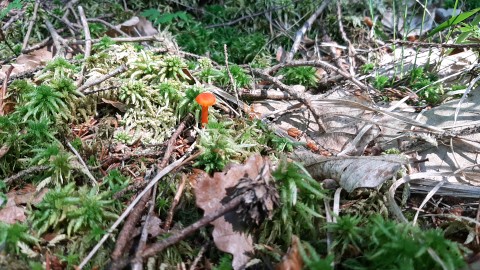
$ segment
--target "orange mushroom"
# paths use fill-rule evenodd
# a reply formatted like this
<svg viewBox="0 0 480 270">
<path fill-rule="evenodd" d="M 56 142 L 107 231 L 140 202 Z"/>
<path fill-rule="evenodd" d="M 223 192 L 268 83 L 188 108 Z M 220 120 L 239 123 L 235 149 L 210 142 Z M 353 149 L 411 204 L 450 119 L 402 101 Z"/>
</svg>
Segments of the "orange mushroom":
<svg viewBox="0 0 480 270">
<path fill-rule="evenodd" d="M 204 92 L 200 94 L 199 94 L 196 98 L 197 103 L 202 107 L 201 119 L 202 127 L 204 127 L 208 122 L 208 107 L 213 105 L 216 101 L 215 95 L 209 92 Z"/>
</svg>

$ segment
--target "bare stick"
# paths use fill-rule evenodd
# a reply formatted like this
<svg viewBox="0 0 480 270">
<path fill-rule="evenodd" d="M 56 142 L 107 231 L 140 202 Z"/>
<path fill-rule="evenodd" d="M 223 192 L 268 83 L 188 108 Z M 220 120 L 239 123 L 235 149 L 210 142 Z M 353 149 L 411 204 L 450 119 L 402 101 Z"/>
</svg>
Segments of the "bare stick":
<svg viewBox="0 0 480 270">
<path fill-rule="evenodd" d="M 160 169 L 161 168 L 165 167 L 175 147 L 175 143 L 179 135 L 182 133 L 186 126 L 186 124 L 191 118 L 193 116 L 189 114 L 179 125 L 167 143 L 167 148 L 165 152 L 164 156 L 162 160 L 158 165 Z"/>
<path fill-rule="evenodd" d="M 135 228 L 135 226 L 140 219 L 147 203 L 150 197 L 150 193 L 148 193 L 143 196 L 139 202 L 134 208 L 131 213 L 126 220 L 122 229 L 118 235 L 116 241 L 115 247 L 113 252 L 111 256 L 112 260 L 112 264 L 111 268 L 112 270 L 117 268 L 117 262 L 123 255 L 125 251 L 125 248 L 131 239 L 132 233 Z"/>
<path fill-rule="evenodd" d="M 225 59 L 226 69 L 233 87 L 234 92 L 237 104 L 237 107 L 240 107 L 240 104 L 238 95 L 237 86 L 235 80 L 234 80 L 229 68 L 228 61 L 228 55 L 227 46 L 228 45 L 224 44 L 224 49 Z M 242 111 L 240 110 L 239 112 L 241 117 L 241 115 Z"/>
<path fill-rule="evenodd" d="M 130 42 L 143 42 L 154 41 L 163 42 L 164 40 L 165 39 L 154 35 L 151 36 L 131 37 L 112 38 L 112 41 L 119 42 L 119 43 Z M 85 44 L 85 40 L 73 40 L 68 42 L 68 44 L 75 45 L 80 45 Z M 97 43 L 101 41 L 101 39 L 91 39 L 92 44 Z"/>
<path fill-rule="evenodd" d="M 12 24 L 17 21 L 24 15 L 24 11 L 20 11 L 20 12 L 13 16 L 4 24 L 3 25 L 1 28 L 3 30 L 7 30 L 10 26 Z"/>
<path fill-rule="evenodd" d="M 82 269 L 93 257 L 103 244 L 113 232 L 120 224 L 125 218 L 131 212 L 134 207 L 140 200 L 160 179 L 178 166 L 188 155 L 184 155 L 183 157 L 172 163 L 159 172 L 157 174 L 149 183 L 145 188 L 132 202 L 110 228 L 107 232 L 97 244 L 83 260 L 78 267 L 78 269 Z"/>
<path fill-rule="evenodd" d="M 185 174 L 183 174 L 182 177 L 181 182 L 178 187 L 171 206 L 168 212 L 166 221 L 165 222 L 163 228 L 165 230 L 170 230 L 171 225 L 173 218 L 174 211 L 179 201 L 186 183 L 186 178 L 187 178 Z"/>
<path fill-rule="evenodd" d="M 190 270 L 195 270 L 196 266 L 200 260 L 203 255 L 204 251 L 205 253 L 206 247 L 211 243 L 206 243 L 208 244 L 203 245 L 196 257 L 192 263 L 189 269 Z"/>
<path fill-rule="evenodd" d="M 81 26 L 77 24 L 73 24 L 69 21 L 67 16 L 61 17 L 58 16 L 47 10 L 46 12 L 51 16 L 63 23 L 65 24 L 72 35 L 73 36 L 75 36 L 79 32 L 77 28 L 80 28 Z"/>
<path fill-rule="evenodd" d="M 89 22 L 96 22 L 104 24 L 104 25 L 120 34 L 121 35 L 123 35 L 127 37 L 131 36 L 120 29 L 113 25 L 101 19 L 97 18 L 90 18 L 86 20 Z"/>
<path fill-rule="evenodd" d="M 92 47 L 91 36 L 87 20 L 82 6 L 78 6 L 78 10 L 81 22 L 83 27 L 85 38 L 85 42 L 84 59 L 87 60 L 90 56 Z M 81 85 L 83 83 L 84 77 L 85 67 L 86 61 L 84 61 L 80 72 L 78 77 L 77 84 L 77 85 Z"/>
<path fill-rule="evenodd" d="M 51 37 L 48 37 L 38 43 L 30 47 L 23 50 L 22 51 L 23 54 L 26 54 L 36 50 L 44 47 L 48 45 L 48 43 L 52 40 Z"/>
<path fill-rule="evenodd" d="M 47 165 L 43 165 L 41 166 L 37 166 L 31 167 L 22 171 L 21 171 L 14 175 L 9 177 L 4 180 L 4 183 L 7 184 L 11 183 L 11 182 L 21 178 L 28 175 L 33 174 L 39 173 L 47 170 L 51 167 Z"/>
<path fill-rule="evenodd" d="M 293 98 L 287 94 L 287 93 L 271 89 L 255 89 L 257 90 L 252 90 L 244 92 L 240 92 L 240 96 L 243 100 L 245 98 L 249 99 L 258 100 L 263 100 L 267 99 L 272 100 L 288 100 Z"/>
<path fill-rule="evenodd" d="M 315 12 L 304 24 L 301 29 L 299 29 L 296 33 L 295 39 L 290 52 L 286 55 L 285 61 L 288 62 L 292 60 L 294 56 L 297 51 L 302 39 L 305 34 L 311 27 L 316 19 L 323 11 L 328 5 L 331 1 L 332 0 L 324 0 L 320 6 Z"/>
<path fill-rule="evenodd" d="M 78 9 L 82 25 L 84 30 L 85 40 L 85 44 L 84 59 L 86 59 L 90 56 L 91 52 L 92 43 L 88 23 L 83 10 L 82 6 L 78 6 Z"/>
<path fill-rule="evenodd" d="M 209 25 L 205 27 L 206 29 L 211 28 L 219 27 L 230 26 L 238 23 L 242 21 L 243 20 L 252 18 L 274 11 L 283 9 L 287 7 L 293 3 L 291 3 L 281 6 L 278 6 L 265 10 L 249 15 L 243 16 L 239 18 L 235 19 L 231 21 L 217 24 Z M 295 1 L 292 2 L 298 2 L 299 0 Z"/>
<path fill-rule="evenodd" d="M 354 76 L 355 59 L 354 57 L 356 53 L 354 48 L 351 42 L 347 36 L 344 30 L 342 19 L 341 5 L 340 1 L 337 1 L 337 14 L 338 18 L 339 28 L 342 38 L 348 45 L 348 54 L 350 65 L 349 64 L 349 69 L 350 75 Z"/>
<path fill-rule="evenodd" d="M 81 92 L 91 87 L 99 84 L 117 75 L 126 71 L 127 70 L 127 66 L 126 65 L 122 65 L 111 72 L 96 80 L 87 84 L 85 84 L 78 88 L 78 91 Z M 88 94 L 88 92 L 84 93 L 87 94 Z"/>
<path fill-rule="evenodd" d="M 93 186 L 98 186 L 98 183 L 95 178 L 89 170 L 88 167 L 80 155 L 76 150 L 71 144 L 70 142 L 67 142 L 67 144 L 70 149 L 75 155 L 79 161 L 80 163 L 84 168 L 85 172 L 92 182 Z"/>
<path fill-rule="evenodd" d="M 54 28 L 50 21 L 47 19 L 45 19 L 45 24 L 50 33 L 52 37 L 52 39 L 56 49 L 57 49 L 57 54 L 58 54 L 63 57 L 64 57 L 65 51 L 62 46 L 61 47 L 60 41 L 64 41 L 63 39 Z"/>
<path fill-rule="evenodd" d="M 29 38 L 30 38 L 31 32 L 33 28 L 34 24 L 36 20 L 38 9 L 40 2 L 39 0 L 36 0 L 35 3 L 32 17 L 30 21 L 29 22 L 28 28 L 23 41 L 22 46 L 22 50 L 23 50 L 27 47 Z"/>
<path fill-rule="evenodd" d="M 2 84 L 2 88 L 0 92 L 0 116 L 2 116 L 5 114 L 4 109 L 4 101 L 6 100 L 7 86 L 8 81 L 11 73 L 15 67 L 12 65 L 11 64 L 6 73 L 6 76 Z"/>
<path fill-rule="evenodd" d="M 312 104 L 311 99 L 305 93 L 301 93 L 293 88 L 282 83 L 278 78 L 270 76 L 268 74 L 256 69 L 252 69 L 253 73 L 262 78 L 271 82 L 276 85 L 282 90 L 286 92 L 294 98 L 306 106 L 307 108 L 313 115 L 315 120 L 319 127 L 319 132 L 326 132 L 326 128 L 321 119 L 319 114 L 316 109 Z"/>
<path fill-rule="evenodd" d="M 332 65 L 327 62 L 319 60 L 313 60 L 311 61 L 290 61 L 292 62 L 278 64 L 268 69 L 263 70 L 267 74 L 271 74 L 277 71 L 282 68 L 286 67 L 309 66 L 319 67 L 323 68 L 327 70 L 332 70 L 338 73 L 347 79 L 351 81 L 361 89 L 367 91 L 373 88 L 364 84 L 358 80 L 348 73 Z"/>
<path fill-rule="evenodd" d="M 155 207 L 156 192 L 158 185 L 158 183 L 156 183 L 152 191 L 153 194 L 152 194 L 150 202 L 149 210 L 147 214 L 140 238 L 137 248 L 136 257 L 140 256 L 141 252 L 145 247 L 148 236 L 148 232 L 149 222 L 151 218 L 153 211 Z M 141 260 L 135 260 L 135 261 L 132 265 L 132 270 L 142 270 L 143 268 L 143 260 L 139 259 Z"/>
<path fill-rule="evenodd" d="M 185 238 L 192 233 L 203 227 L 207 226 L 211 222 L 236 208 L 241 204 L 243 200 L 243 196 L 237 196 L 224 205 L 213 214 L 206 215 L 201 219 L 173 235 L 152 245 L 143 251 L 142 258 L 144 259 L 153 256 L 162 251 L 166 248 L 177 243 Z"/>
</svg>

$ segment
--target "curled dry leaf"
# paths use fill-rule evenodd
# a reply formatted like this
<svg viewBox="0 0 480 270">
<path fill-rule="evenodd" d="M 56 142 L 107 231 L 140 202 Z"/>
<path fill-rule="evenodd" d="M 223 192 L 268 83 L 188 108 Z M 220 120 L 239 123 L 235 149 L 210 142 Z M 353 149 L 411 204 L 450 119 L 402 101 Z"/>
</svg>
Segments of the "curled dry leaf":
<svg viewBox="0 0 480 270">
<path fill-rule="evenodd" d="M 250 220 L 256 223 L 261 221 L 265 210 L 267 217 L 270 209 L 271 212 L 276 205 L 275 196 L 270 194 L 275 194 L 268 185 L 268 180 L 270 176 L 270 165 L 268 160 L 258 155 L 254 155 L 247 160 L 244 165 L 233 165 L 226 169 L 225 172 L 215 173 L 212 178 L 206 173 L 199 170 L 195 170 L 195 180 L 189 179 L 194 188 L 197 206 L 203 209 L 206 215 L 214 213 L 222 206 L 222 202 L 228 199 L 229 195 L 234 195 L 244 196 L 247 206 L 236 212 L 230 212 L 211 223 L 214 227 L 213 234 L 214 241 L 218 249 L 233 255 L 233 260 L 232 265 L 234 269 L 242 269 L 250 259 L 249 254 L 254 252 L 252 236 L 245 232 L 247 225 L 244 221 L 245 215 L 250 215 Z"/>
<path fill-rule="evenodd" d="M 340 186 L 348 192 L 350 192 L 357 188 L 372 188 L 377 187 L 395 175 L 402 166 L 408 162 L 406 158 L 396 155 L 375 156 L 363 157 L 326 157 L 314 154 L 308 151 L 298 151 L 292 154 L 292 158 L 303 163 L 308 172 L 316 179 L 324 179 L 329 178 L 334 179 L 339 182 Z"/>
</svg>

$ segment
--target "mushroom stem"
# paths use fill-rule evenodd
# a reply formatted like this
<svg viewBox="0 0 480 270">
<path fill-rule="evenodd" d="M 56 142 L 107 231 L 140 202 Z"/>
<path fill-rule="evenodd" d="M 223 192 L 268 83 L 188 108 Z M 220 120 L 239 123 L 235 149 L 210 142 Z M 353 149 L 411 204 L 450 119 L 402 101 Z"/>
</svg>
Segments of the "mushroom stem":
<svg viewBox="0 0 480 270">
<path fill-rule="evenodd" d="M 202 127 L 204 127 L 208 122 L 208 107 L 210 106 L 201 106 L 202 108 L 201 115 L 201 119 Z"/>
<path fill-rule="evenodd" d="M 195 100 L 196 100 L 198 104 L 202 107 L 201 119 L 202 127 L 206 127 L 205 126 L 208 122 L 208 107 L 213 105 L 216 101 L 215 95 L 209 92 L 203 92 L 197 96 Z"/>
</svg>

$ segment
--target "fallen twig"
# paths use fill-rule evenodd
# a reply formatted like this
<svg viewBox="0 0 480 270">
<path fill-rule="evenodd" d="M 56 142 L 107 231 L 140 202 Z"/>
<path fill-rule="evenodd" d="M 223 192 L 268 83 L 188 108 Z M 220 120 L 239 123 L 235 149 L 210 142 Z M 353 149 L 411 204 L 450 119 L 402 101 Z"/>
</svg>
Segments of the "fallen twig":
<svg viewBox="0 0 480 270">
<path fill-rule="evenodd" d="M 86 60 L 90 57 L 92 46 L 91 37 L 89 28 L 87 20 L 82 6 L 78 6 L 78 10 L 83 28 L 85 37 L 85 41 L 84 60 L 85 60 L 83 64 L 77 80 L 77 85 L 81 85 L 83 82 L 84 77 L 85 67 Z"/>
<path fill-rule="evenodd" d="M 126 216 L 128 216 L 134 207 L 147 192 L 149 192 L 152 187 L 164 176 L 176 168 L 188 155 L 184 155 L 183 157 L 177 160 L 169 165 L 159 172 L 157 174 L 149 183 L 145 188 L 130 204 L 122 214 L 108 230 L 107 232 L 97 244 L 90 252 L 82 261 L 78 267 L 78 269 L 82 269 L 90 260 L 94 256 L 98 250 L 113 232 L 120 224 L 124 220 Z"/>
<path fill-rule="evenodd" d="M 86 59 L 90 56 L 92 47 L 92 44 L 90 32 L 87 20 L 83 9 L 82 6 L 78 6 L 78 10 L 83 28 L 85 37 L 85 42 L 84 59 Z"/>
<path fill-rule="evenodd" d="M 149 205 L 149 209 L 143 226 L 139 242 L 137 246 L 137 249 L 135 257 L 139 257 L 141 253 L 141 251 L 145 248 L 147 239 L 148 237 L 148 232 L 149 222 L 153 212 L 154 208 L 155 208 L 156 192 L 158 185 L 158 183 L 156 183 L 153 188 L 152 191 L 152 195 L 150 199 Z M 143 260 L 136 260 L 134 264 L 132 264 L 132 270 L 142 270 L 143 268 Z"/>
<path fill-rule="evenodd" d="M 128 37 L 131 36 L 120 29 L 113 25 L 101 19 L 97 18 L 90 18 L 86 20 L 88 21 L 86 22 L 95 22 L 103 24 L 109 28 L 113 30 L 121 35 L 126 36 L 124 37 Z"/>
<path fill-rule="evenodd" d="M 25 11 L 19 11 L 16 15 L 12 16 L 1 28 L 3 31 L 7 30 L 10 26 L 12 24 L 20 19 L 20 17 L 24 15 Z"/>
<path fill-rule="evenodd" d="M 29 168 L 19 172 L 16 174 L 5 179 L 4 182 L 7 185 L 14 181 L 23 177 L 27 175 L 39 173 L 47 170 L 51 167 L 47 165 L 41 165 L 43 166 L 39 166 L 29 167 Z"/>
<path fill-rule="evenodd" d="M 203 254 L 210 243 L 206 243 L 208 244 L 203 245 L 195 258 L 190 267 L 189 270 L 195 270 L 196 267 L 198 263 L 203 255 Z"/>
<path fill-rule="evenodd" d="M 62 46 L 60 42 L 66 43 L 64 41 L 64 40 L 58 33 L 53 26 L 49 20 L 45 18 L 45 24 L 51 35 L 54 45 L 57 50 L 57 54 L 63 57 L 64 57 L 65 53 L 65 51 Z"/>
<path fill-rule="evenodd" d="M 268 9 L 249 15 L 246 15 L 230 21 L 222 23 L 209 25 L 205 27 L 206 29 L 219 27 L 230 26 L 234 25 L 244 20 L 256 17 L 274 11 L 283 9 L 293 4 L 294 3 L 300 1 L 298 0 L 297 1 L 293 1 L 290 3 L 282 6 L 278 6 Z"/>
<path fill-rule="evenodd" d="M 170 230 L 171 225 L 173 218 L 174 211 L 178 204 L 184 188 L 186 183 L 186 176 L 184 173 L 182 176 L 181 182 L 178 186 L 177 191 L 175 195 L 172 203 L 167 215 L 167 217 L 163 227 L 164 230 Z"/>
<path fill-rule="evenodd" d="M 175 142 L 178 137 L 181 133 L 185 127 L 191 116 L 189 115 L 181 122 L 167 143 L 167 148 L 162 159 L 158 165 L 158 168 L 163 168 L 167 165 L 173 151 L 175 147 Z M 143 188 L 146 184 L 147 183 L 141 183 L 137 185 L 129 187 L 124 190 L 120 191 L 113 195 L 114 198 L 119 198 L 125 194 L 127 192 L 133 189 L 139 189 Z"/>
<path fill-rule="evenodd" d="M 162 251 L 166 248 L 186 238 L 187 236 L 201 228 L 205 227 L 207 225 L 211 222 L 236 208 L 241 204 L 243 200 L 243 196 L 237 196 L 224 205 L 216 212 L 210 215 L 206 215 L 201 219 L 180 231 L 169 237 L 149 246 L 148 248 L 143 251 L 142 256 L 143 259 L 153 256 Z"/>
<path fill-rule="evenodd" d="M 93 186 L 98 186 L 98 183 L 95 178 L 90 171 L 88 167 L 84 161 L 81 156 L 76 149 L 72 146 L 70 142 L 67 142 L 67 145 L 70 149 L 75 155 L 79 161 L 82 166 L 84 167 L 85 173 L 89 178 L 92 182 Z"/>
<path fill-rule="evenodd" d="M 261 71 L 256 69 L 252 69 L 253 73 L 262 78 L 271 82 L 303 104 L 304 104 L 314 117 L 315 120 L 319 127 L 319 132 L 326 132 L 326 128 L 321 119 L 320 115 L 312 104 L 312 100 L 308 97 L 306 93 L 301 93 L 293 88 L 284 84 L 277 78 L 271 76 Z"/>
<path fill-rule="evenodd" d="M 0 92 L 0 116 L 4 115 L 5 114 L 4 110 L 4 106 L 5 106 L 4 102 L 6 99 L 7 87 L 7 83 L 11 73 L 15 67 L 12 65 L 11 64 L 6 73 L 6 76 L 2 84 L 2 88 Z"/>
<path fill-rule="evenodd" d="M 38 0 L 36 0 L 35 3 L 32 17 L 29 23 L 22 45 L 22 50 L 26 49 L 26 46 L 27 48 L 29 37 L 30 39 L 31 32 L 35 23 L 37 15 L 39 4 L 40 6 L 40 1 Z"/>
<path fill-rule="evenodd" d="M 121 66 L 103 76 L 94 81 L 91 82 L 87 84 L 85 84 L 78 88 L 78 91 L 81 92 L 91 87 L 99 84 L 117 75 L 126 71 L 127 70 L 127 66 L 125 65 L 121 65 Z M 88 92 L 84 93 L 86 94 L 90 93 Z"/>
<path fill-rule="evenodd" d="M 363 90 L 367 91 L 373 88 L 364 84 L 352 76 L 348 73 L 332 65 L 327 62 L 320 60 L 313 60 L 309 61 L 293 61 L 286 63 L 281 63 L 274 66 L 263 71 L 267 74 L 272 74 L 281 69 L 287 67 L 309 66 L 320 67 L 326 70 L 332 70 L 338 73 L 347 79 L 351 81 L 356 85 Z"/>
<path fill-rule="evenodd" d="M 150 36 L 132 37 L 126 37 L 112 38 L 112 41 L 120 43 L 129 42 L 143 42 L 154 41 L 163 42 L 164 38 L 154 35 Z M 72 40 L 68 42 L 68 44 L 73 45 L 81 45 L 85 44 L 86 40 Z M 92 44 L 101 42 L 101 39 L 92 39 L 90 40 Z"/>
<path fill-rule="evenodd" d="M 341 2 L 337 0 L 337 14 L 338 18 L 339 28 L 342 38 L 348 45 L 348 56 L 350 64 L 349 65 L 349 71 L 351 76 L 355 76 L 354 70 L 355 66 L 355 58 L 356 52 L 350 40 L 345 33 L 342 21 Z"/>
<path fill-rule="evenodd" d="M 296 33 L 295 37 L 294 42 L 290 51 L 286 56 L 285 58 L 285 62 L 288 62 L 292 60 L 294 56 L 297 51 L 302 39 L 305 34 L 311 27 L 316 19 L 323 11 L 328 5 L 331 1 L 332 0 L 325 0 L 315 12 L 304 24 Z"/>
<path fill-rule="evenodd" d="M 125 222 L 123 227 L 117 237 L 115 246 L 114 250 L 111 255 L 112 262 L 111 269 L 116 269 L 117 261 L 122 257 L 126 250 L 127 244 L 131 244 L 131 239 L 132 233 L 137 223 L 140 219 L 147 203 L 150 197 L 150 193 L 146 193 L 141 199 L 137 205 L 135 206 Z"/>
<path fill-rule="evenodd" d="M 225 43 L 224 45 L 225 63 L 227 72 L 232 85 L 236 100 L 237 104 L 237 107 L 240 107 L 239 98 L 237 87 L 236 83 L 230 71 L 228 63 L 228 53 L 227 46 Z M 239 110 L 241 117 L 241 110 Z"/>
</svg>

